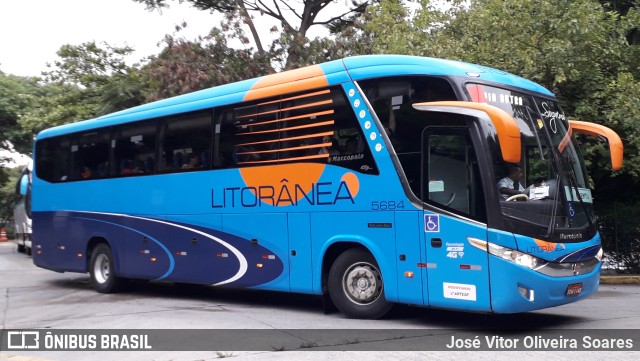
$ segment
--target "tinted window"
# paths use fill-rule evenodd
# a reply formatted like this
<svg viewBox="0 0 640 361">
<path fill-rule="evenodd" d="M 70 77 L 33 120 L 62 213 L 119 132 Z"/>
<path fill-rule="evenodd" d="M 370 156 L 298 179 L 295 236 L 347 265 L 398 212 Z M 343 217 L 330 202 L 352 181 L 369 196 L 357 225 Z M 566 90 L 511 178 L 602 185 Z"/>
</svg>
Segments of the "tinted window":
<svg viewBox="0 0 640 361">
<path fill-rule="evenodd" d="M 154 173 L 156 146 L 156 129 L 155 122 L 145 122 L 139 124 L 122 127 L 117 128 L 112 139 L 113 162 L 111 165 L 111 175 L 124 176 L 146 174 Z"/>
<path fill-rule="evenodd" d="M 362 172 L 377 174 L 377 168 L 352 109 L 346 101 L 341 88 L 332 88 L 292 95 L 288 95 L 258 102 L 248 103 L 220 110 L 216 123 L 216 141 L 214 159 L 218 167 L 240 167 L 279 164 L 295 162 L 311 162 L 328 163 Z"/>
<path fill-rule="evenodd" d="M 368 80 L 360 83 L 363 90 L 385 130 L 393 146 L 395 152 L 406 176 L 410 187 L 417 197 L 421 194 L 420 184 L 421 136 L 425 127 L 431 125 L 451 125 L 451 117 L 442 114 L 419 112 L 411 106 L 416 103 L 443 100 L 457 100 L 456 95 L 451 85 L 446 79 L 433 77 L 393 77 Z"/>
<path fill-rule="evenodd" d="M 159 171 L 164 172 L 174 172 L 187 170 L 204 169 L 208 169 L 211 164 L 211 119 L 210 112 L 199 113 L 168 119 L 163 122 L 160 141 L 161 159 L 159 166 Z"/>
<path fill-rule="evenodd" d="M 80 134 L 72 137 L 72 143 L 71 147 L 73 170 L 70 177 L 70 180 L 102 178 L 107 176 L 109 172 L 109 134 L 105 131 L 95 131 L 88 133 Z"/>
<path fill-rule="evenodd" d="M 36 145 L 36 175 L 42 179 L 51 182 L 63 182 L 69 180 L 69 173 L 71 169 L 71 142 L 69 138 L 64 137 L 62 138 L 46 139 L 38 142 Z"/>
<path fill-rule="evenodd" d="M 425 152 L 423 170 L 424 174 L 423 181 L 423 201 L 482 221 L 486 221 L 486 209 L 478 165 L 467 129 L 439 129 L 432 132 L 428 130 L 424 136 L 424 146 Z"/>
</svg>

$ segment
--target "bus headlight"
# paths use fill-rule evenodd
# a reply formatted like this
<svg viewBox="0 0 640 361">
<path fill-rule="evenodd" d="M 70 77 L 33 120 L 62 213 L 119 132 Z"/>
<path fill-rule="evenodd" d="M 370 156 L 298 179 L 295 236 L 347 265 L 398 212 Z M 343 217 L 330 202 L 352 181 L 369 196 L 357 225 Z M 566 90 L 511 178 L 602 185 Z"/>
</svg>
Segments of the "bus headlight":
<svg viewBox="0 0 640 361">
<path fill-rule="evenodd" d="M 601 246 L 598 252 L 595 257 L 598 261 L 602 261 L 604 257 L 604 252 L 602 247 Z"/>
<path fill-rule="evenodd" d="M 519 265 L 530 269 L 534 269 L 546 263 L 546 261 L 526 253 L 519 252 L 519 251 L 489 243 L 489 253 L 506 260 L 515 263 Z"/>
</svg>

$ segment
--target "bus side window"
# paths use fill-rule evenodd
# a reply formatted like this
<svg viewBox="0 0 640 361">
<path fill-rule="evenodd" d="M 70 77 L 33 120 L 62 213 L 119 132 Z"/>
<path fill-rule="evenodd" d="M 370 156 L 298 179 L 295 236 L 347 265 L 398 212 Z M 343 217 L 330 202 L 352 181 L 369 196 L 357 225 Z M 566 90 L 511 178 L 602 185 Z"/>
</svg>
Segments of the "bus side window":
<svg viewBox="0 0 640 361">
<path fill-rule="evenodd" d="M 221 168 L 260 166 L 293 163 L 326 163 L 370 174 L 378 174 L 377 167 L 354 112 L 340 86 L 292 94 L 287 94 L 273 98 L 239 104 L 217 111 L 214 136 L 214 167 Z"/>
<path fill-rule="evenodd" d="M 460 213 L 482 221 L 486 221 L 486 209 L 484 205 L 484 196 L 479 176 L 478 164 L 476 160 L 471 141 L 467 130 L 451 130 L 433 134 L 425 133 L 424 147 L 427 151 L 424 158 L 423 201 L 442 207 L 448 208 Z"/>
<path fill-rule="evenodd" d="M 40 141 L 36 144 L 36 176 L 48 182 L 63 182 L 68 180 L 68 175 L 71 168 L 71 143 L 68 137 L 61 137 L 63 138 L 47 139 Z"/>
<path fill-rule="evenodd" d="M 211 131 L 211 111 L 207 111 L 166 119 L 163 123 L 160 133 L 160 152 L 162 159 L 158 169 L 161 172 L 177 172 L 187 170 L 204 169 L 208 169 L 210 165 Z"/>
<path fill-rule="evenodd" d="M 79 180 L 101 178 L 107 175 L 107 167 L 109 160 L 109 133 L 103 130 L 78 135 L 73 138 L 71 149 L 72 155 L 73 168 L 72 179 Z"/>
<path fill-rule="evenodd" d="M 220 111 L 216 111 L 217 115 L 215 120 L 214 131 L 214 135 L 213 168 L 231 168 L 236 166 L 237 160 L 236 150 L 234 146 L 234 140 L 236 129 L 233 114 L 233 108 Z"/>
<path fill-rule="evenodd" d="M 360 83 L 363 91 L 372 105 L 392 145 L 405 174 L 408 183 L 415 196 L 420 197 L 422 190 L 420 177 L 421 142 L 421 136 L 424 128 L 429 125 L 451 125 L 450 119 L 446 116 L 431 114 L 427 118 L 424 113 L 417 111 L 411 106 L 415 103 L 442 100 L 456 100 L 457 98 L 452 86 L 446 79 L 426 76 L 414 77 L 398 76 L 364 81 Z"/>
<path fill-rule="evenodd" d="M 111 168 L 111 176 L 126 176 L 144 174 L 149 172 L 145 167 L 145 163 L 150 157 L 152 163 L 155 158 L 156 146 L 156 128 L 155 121 L 148 121 L 131 126 L 119 127 L 115 132 L 111 144 L 113 154 Z"/>
<path fill-rule="evenodd" d="M 328 161 L 330 164 L 369 174 L 378 174 L 377 165 L 366 141 L 366 137 L 363 132 L 357 120 L 357 116 L 349 104 L 348 100 L 343 92 L 336 89 L 332 89 L 335 113 L 333 117 L 335 124 L 334 146 Z"/>
</svg>

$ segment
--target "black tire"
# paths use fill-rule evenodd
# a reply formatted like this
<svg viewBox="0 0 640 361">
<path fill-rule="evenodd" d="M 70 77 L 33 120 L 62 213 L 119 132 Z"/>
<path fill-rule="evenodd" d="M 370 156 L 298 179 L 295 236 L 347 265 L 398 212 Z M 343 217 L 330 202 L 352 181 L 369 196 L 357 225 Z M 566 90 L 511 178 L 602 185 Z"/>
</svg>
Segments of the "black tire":
<svg viewBox="0 0 640 361">
<path fill-rule="evenodd" d="M 392 308 L 392 303 L 386 301 L 384 294 L 384 285 L 381 272 L 375 258 L 364 249 L 354 248 L 346 251 L 337 258 L 331 267 L 327 283 L 331 299 L 335 305 L 342 313 L 351 318 L 378 319 L 385 315 Z"/>
<path fill-rule="evenodd" d="M 92 251 L 89 266 L 89 270 L 91 277 L 91 281 L 97 292 L 104 293 L 113 293 L 118 291 L 122 287 L 123 280 L 115 275 L 115 265 L 113 255 L 108 245 L 101 243 L 96 246 Z"/>
<path fill-rule="evenodd" d="M 24 253 L 26 252 L 26 248 L 25 245 L 22 244 L 18 244 L 17 247 L 17 252 L 20 253 Z"/>
</svg>

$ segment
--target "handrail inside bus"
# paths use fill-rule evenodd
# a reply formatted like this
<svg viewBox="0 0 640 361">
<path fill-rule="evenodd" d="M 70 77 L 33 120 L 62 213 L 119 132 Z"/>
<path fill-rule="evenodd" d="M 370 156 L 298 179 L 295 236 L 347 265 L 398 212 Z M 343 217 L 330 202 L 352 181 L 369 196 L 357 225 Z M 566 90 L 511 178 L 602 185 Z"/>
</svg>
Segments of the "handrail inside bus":
<svg viewBox="0 0 640 361">
<path fill-rule="evenodd" d="M 421 111 L 433 111 L 460 114 L 481 118 L 488 116 L 492 123 L 495 127 L 500 145 L 502 156 L 505 162 L 514 163 L 519 163 L 521 160 L 521 141 L 520 130 L 513 117 L 503 110 L 497 107 L 484 103 L 479 103 L 463 101 L 437 101 L 412 104 L 415 109 Z"/>
<path fill-rule="evenodd" d="M 612 169 L 614 170 L 618 170 L 622 168 L 623 158 L 623 144 L 619 135 L 611 129 L 605 126 L 598 124 L 589 122 L 573 120 L 569 120 L 570 127 L 573 131 L 595 137 L 604 137 L 607 141 L 609 146 Z"/>
</svg>

